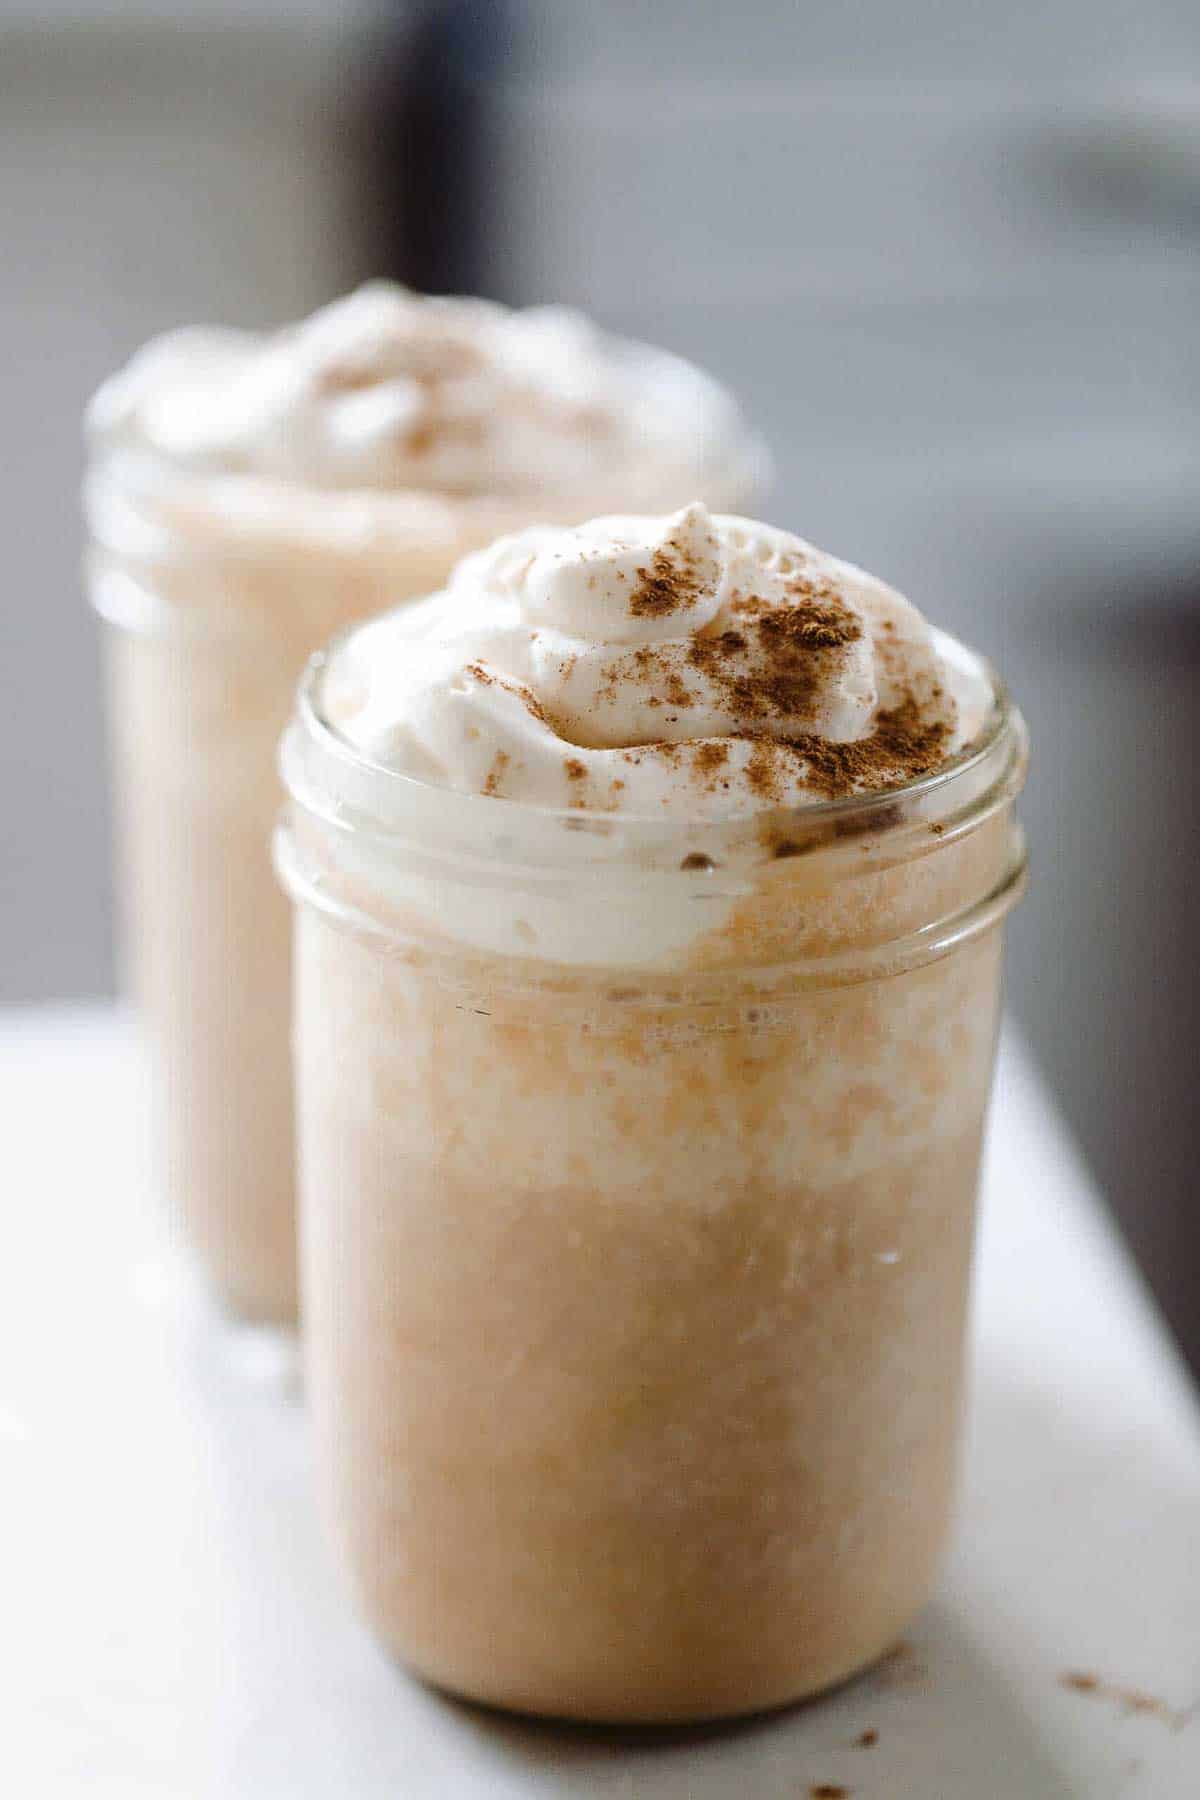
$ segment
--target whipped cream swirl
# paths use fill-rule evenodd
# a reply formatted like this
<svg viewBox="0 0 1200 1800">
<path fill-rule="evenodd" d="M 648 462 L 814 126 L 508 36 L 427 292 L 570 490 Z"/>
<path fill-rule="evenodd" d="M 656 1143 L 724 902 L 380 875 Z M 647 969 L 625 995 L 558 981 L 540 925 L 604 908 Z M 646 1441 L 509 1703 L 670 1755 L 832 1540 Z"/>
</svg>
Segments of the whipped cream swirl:
<svg viewBox="0 0 1200 1800">
<path fill-rule="evenodd" d="M 404 492 L 519 500 L 547 496 L 554 516 L 577 516 L 625 495 L 648 507 L 676 504 L 689 493 L 740 495 L 756 477 L 762 461 L 727 393 L 695 367 L 662 351 L 605 335 L 582 315 L 556 306 L 514 310 L 478 299 L 423 297 L 388 282 L 375 282 L 273 336 L 199 328 L 172 332 L 148 345 L 97 393 L 88 418 L 94 444 L 151 448 L 175 464 L 211 474 L 235 474 L 329 490 Z"/>
<path fill-rule="evenodd" d="M 458 564 L 446 589 L 357 630 L 339 649 L 323 688 L 330 723 L 373 761 L 431 784 L 544 806 L 700 820 L 887 789 L 928 773 L 963 746 L 979 727 L 978 700 L 939 653 L 920 613 L 886 584 L 781 530 L 736 517 L 714 516 L 697 502 L 668 517 L 609 516 L 572 529 L 538 527 L 507 537 Z"/>
</svg>

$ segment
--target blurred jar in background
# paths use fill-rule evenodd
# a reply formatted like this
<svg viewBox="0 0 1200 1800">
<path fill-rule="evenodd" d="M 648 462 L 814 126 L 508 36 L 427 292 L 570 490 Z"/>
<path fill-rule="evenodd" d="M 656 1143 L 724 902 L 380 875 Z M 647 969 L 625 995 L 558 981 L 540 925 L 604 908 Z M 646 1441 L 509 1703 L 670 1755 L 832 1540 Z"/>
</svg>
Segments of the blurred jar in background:
<svg viewBox="0 0 1200 1800">
<path fill-rule="evenodd" d="M 302 666 L 314 647 L 353 620 L 437 587 L 464 552 L 537 519 L 572 520 L 602 511 L 671 509 L 699 496 L 720 509 L 737 508 L 751 492 L 760 458 L 727 394 L 694 367 L 664 353 L 602 335 L 578 315 L 548 308 L 516 313 L 478 301 L 429 301 L 379 282 L 273 337 L 204 329 L 159 338 L 102 389 L 92 406 L 86 498 L 90 599 L 103 618 L 128 970 L 150 1041 L 160 1179 L 174 1222 L 226 1304 L 245 1318 L 289 1323 L 297 1310 L 289 1026 L 289 915 L 270 868 L 268 841 L 279 798 L 274 753 Z"/>
</svg>

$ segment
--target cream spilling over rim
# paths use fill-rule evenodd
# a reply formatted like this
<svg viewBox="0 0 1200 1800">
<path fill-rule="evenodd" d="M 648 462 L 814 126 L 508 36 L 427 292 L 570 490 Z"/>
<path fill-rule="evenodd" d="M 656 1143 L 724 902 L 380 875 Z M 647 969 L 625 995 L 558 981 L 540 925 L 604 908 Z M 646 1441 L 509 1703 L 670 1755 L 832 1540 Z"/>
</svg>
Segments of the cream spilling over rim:
<svg viewBox="0 0 1200 1800">
<path fill-rule="evenodd" d="M 694 491 L 731 504 L 761 475 L 765 462 L 726 391 L 692 365 L 663 351 L 607 335 L 580 314 L 557 306 L 514 310 L 478 299 L 424 297 L 388 282 L 373 282 L 295 325 L 269 335 L 205 328 L 181 329 L 154 340 L 101 388 L 89 409 L 88 432 L 95 450 L 149 450 L 174 467 L 202 474 L 341 493 L 410 494 L 473 501 L 543 502 L 548 517 L 577 517 L 607 504 L 676 505 Z"/>
<path fill-rule="evenodd" d="M 786 532 L 747 519 L 713 515 L 696 502 L 669 517 L 623 516 L 597 519 L 577 528 L 536 527 L 508 537 L 459 563 L 446 589 L 361 628 L 344 642 L 327 673 L 322 700 L 327 721 L 372 763 L 437 787 L 584 813 L 711 820 L 889 790 L 923 778 L 960 752 L 979 733 L 991 696 L 978 674 L 944 657 L 919 612 L 887 585 Z"/>
</svg>

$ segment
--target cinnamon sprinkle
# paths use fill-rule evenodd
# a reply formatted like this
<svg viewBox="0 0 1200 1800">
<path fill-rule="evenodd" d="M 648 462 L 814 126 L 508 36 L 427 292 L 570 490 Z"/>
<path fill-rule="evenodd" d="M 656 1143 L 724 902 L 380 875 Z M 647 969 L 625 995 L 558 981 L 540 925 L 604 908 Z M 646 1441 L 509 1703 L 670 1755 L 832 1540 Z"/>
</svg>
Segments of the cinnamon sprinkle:
<svg viewBox="0 0 1200 1800">
<path fill-rule="evenodd" d="M 731 598 L 731 611 L 737 616 L 765 624 L 777 634 L 793 637 L 815 648 L 834 648 L 857 640 L 863 634 L 861 625 L 833 583 L 797 577 L 788 585 L 787 592 L 794 604 L 779 608 L 759 596 L 738 594 Z"/>
<path fill-rule="evenodd" d="M 662 731 L 678 723 L 678 715 L 711 699 L 726 716 L 725 735 L 690 740 L 661 737 L 614 751 L 635 766 L 647 757 L 714 792 L 740 784 L 765 805 L 781 804 L 795 794 L 798 785 L 825 801 L 883 792 L 924 777 L 944 761 L 953 728 L 951 719 L 934 715 L 942 691 L 908 687 L 892 650 L 891 686 L 904 695 L 898 704 L 877 713 L 869 736 L 850 742 L 834 742 L 807 726 L 818 723 L 823 698 L 841 676 L 849 647 L 863 637 L 864 623 L 833 582 L 791 574 L 783 603 L 742 588 L 731 595 L 722 621 L 666 641 L 633 646 L 609 662 L 595 695 L 598 706 L 617 703 L 629 683 L 643 691 L 642 703 Z M 654 618 L 692 607 L 706 590 L 707 562 L 673 540 L 649 556 L 629 600 L 632 614 Z M 475 661 L 466 672 L 485 685 L 498 684 L 517 697 L 533 718 L 571 743 L 527 685 Z M 577 756 L 566 756 L 563 762 L 576 807 L 585 807 L 587 767 Z M 811 844 L 790 839 L 776 854 L 801 855 Z M 484 791 L 495 793 L 505 771 L 495 766 Z M 559 664 L 564 681 L 574 672 L 574 655 Z M 687 677 L 695 669 L 702 686 Z"/>
<path fill-rule="evenodd" d="M 808 782 L 832 800 L 862 790 L 875 791 L 915 780 L 935 769 L 944 758 L 949 727 L 943 719 L 925 719 L 911 695 L 896 708 L 878 713 L 874 732 L 868 738 L 848 743 L 836 743 L 811 735 L 789 740 L 789 749 L 803 761 Z"/>
<path fill-rule="evenodd" d="M 846 743 L 832 742 L 812 733 L 780 738 L 765 732 L 747 731 L 696 743 L 659 739 L 622 751 L 625 760 L 637 764 L 644 755 L 652 755 L 676 769 L 687 752 L 690 768 L 712 784 L 727 765 L 732 743 L 743 742 L 751 746 L 743 775 L 752 793 L 768 804 L 786 801 L 797 774 L 808 789 L 829 800 L 883 792 L 918 779 L 938 767 L 944 757 L 950 726 L 943 720 L 926 718 L 911 695 L 895 708 L 878 714 L 874 732 L 866 738 Z M 886 815 L 875 815 L 872 829 L 891 822 Z M 846 824 L 845 836 L 863 827 Z M 784 854 L 799 854 L 799 849 L 788 849 Z"/>
<path fill-rule="evenodd" d="M 1160 1698 L 1138 1689 L 1126 1687 L 1109 1682 L 1092 1672 L 1070 1670 L 1059 1676 L 1060 1686 L 1077 1694 L 1094 1695 L 1115 1703 L 1126 1716 L 1149 1716 L 1157 1719 L 1176 1732 L 1183 1730 L 1200 1710 L 1200 1702 L 1182 1710 L 1171 1707 Z"/>
<path fill-rule="evenodd" d="M 406 431 L 402 440 L 404 450 L 414 457 L 425 457 L 433 448 L 437 439 L 438 429 L 432 420 L 426 417 L 415 424 Z"/>
<path fill-rule="evenodd" d="M 665 697 L 669 704 L 682 710 L 690 708 L 694 703 L 694 697 L 691 691 L 675 669 L 667 669 L 665 679 Z"/>
<path fill-rule="evenodd" d="M 497 686 L 518 698 L 536 721 L 553 730 L 552 723 L 538 698 L 525 683 L 492 672 L 479 660 L 466 665 L 465 672 L 484 686 Z"/>
<path fill-rule="evenodd" d="M 738 627 L 694 637 L 688 651 L 688 662 L 718 688 L 730 710 L 748 721 L 810 716 L 820 690 L 829 678 L 829 657 L 862 637 L 862 624 L 832 586 L 797 580 L 788 589 L 794 603 L 778 608 L 759 595 L 740 595 L 730 606 Z"/>
<path fill-rule="evenodd" d="M 729 744 L 726 740 L 710 739 L 696 744 L 693 754 L 693 766 L 697 773 L 711 781 L 727 763 L 729 755 Z"/>
<path fill-rule="evenodd" d="M 502 750 L 497 750 L 483 786 L 483 793 L 488 796 L 495 797 L 499 792 L 500 784 L 503 779 L 511 759 L 510 754 Z"/>
<path fill-rule="evenodd" d="M 639 584 L 629 596 L 629 612 L 634 618 L 661 618 L 694 607 L 704 594 L 706 585 L 704 566 L 672 538 L 668 540 L 650 556 L 649 567 L 639 567 L 635 570 Z"/>
</svg>

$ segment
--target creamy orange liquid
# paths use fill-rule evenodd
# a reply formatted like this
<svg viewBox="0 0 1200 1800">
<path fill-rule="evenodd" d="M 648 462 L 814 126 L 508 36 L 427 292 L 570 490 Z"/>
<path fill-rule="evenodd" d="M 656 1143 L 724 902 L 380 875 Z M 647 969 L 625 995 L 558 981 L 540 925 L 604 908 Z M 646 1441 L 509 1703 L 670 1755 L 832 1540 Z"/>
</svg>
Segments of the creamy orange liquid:
<svg viewBox="0 0 1200 1800">
<path fill-rule="evenodd" d="M 678 977 L 673 1006 L 638 980 L 483 957 L 430 941 L 380 945 L 301 905 L 297 949 L 297 1056 L 308 1370 L 329 1510 L 367 1620 L 398 1656 L 436 1684 L 505 1707 L 598 1720 L 684 1720 L 769 1707 L 827 1687 L 884 1652 L 929 1593 L 951 1513 L 960 1414 L 962 1347 L 980 1141 L 992 1064 L 1000 962 L 999 928 L 923 967 L 760 997 L 756 968 L 788 944 L 872 941 L 984 894 L 1010 855 L 1007 819 L 997 819 L 966 842 L 823 894 L 806 858 L 775 865 L 756 894 Z M 723 969 L 723 997 L 702 1004 L 698 962 Z"/>
<path fill-rule="evenodd" d="M 275 752 L 307 656 L 330 634 L 408 591 L 419 591 L 443 578 L 452 556 L 401 561 L 278 543 L 268 557 L 220 540 L 176 544 L 170 557 L 149 565 L 97 556 L 92 580 L 131 576 L 162 604 L 161 626 L 147 632 L 108 628 L 106 643 L 126 964 L 149 1044 L 160 1179 L 179 1235 L 197 1254 L 218 1296 L 247 1318 L 291 1322 L 297 1311 L 292 1083 L 289 1050 L 291 910 L 271 870 L 270 835 L 282 801 Z"/>
</svg>

